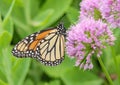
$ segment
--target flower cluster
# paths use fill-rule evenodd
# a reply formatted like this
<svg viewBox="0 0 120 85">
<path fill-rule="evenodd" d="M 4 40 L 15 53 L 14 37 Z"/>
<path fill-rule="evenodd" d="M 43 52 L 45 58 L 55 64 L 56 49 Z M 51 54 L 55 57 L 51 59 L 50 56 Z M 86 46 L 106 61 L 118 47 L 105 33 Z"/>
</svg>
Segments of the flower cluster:
<svg viewBox="0 0 120 85">
<path fill-rule="evenodd" d="M 113 28 L 120 27 L 120 0 L 102 0 L 102 6 L 100 8 L 101 14 L 104 20 L 105 19 L 109 25 Z"/>
<path fill-rule="evenodd" d="M 108 24 L 110 28 L 116 28 L 118 27 L 119 29 L 120 25 L 120 0 L 83 0 L 80 4 L 81 8 L 79 9 L 81 10 L 80 13 L 80 20 L 82 20 L 87 17 L 87 18 L 90 17 L 91 17 L 104 20 L 104 22 Z"/>
<path fill-rule="evenodd" d="M 80 12 L 80 20 L 82 20 L 87 17 L 87 18 L 94 17 L 95 13 L 95 10 L 99 10 L 99 8 L 101 0 L 83 0 L 80 4 L 81 7 Z"/>
<path fill-rule="evenodd" d="M 68 55 L 73 58 L 76 58 L 76 66 L 81 66 L 79 67 L 84 69 L 84 70 L 88 69 L 92 69 L 93 68 L 92 59 L 93 54 L 97 56 L 99 58 L 102 53 L 102 49 L 107 47 L 105 46 L 108 45 L 113 45 L 115 40 L 115 38 L 111 30 L 111 28 L 119 28 L 120 26 L 120 0 L 83 0 L 80 4 L 80 14 L 78 23 L 70 27 L 69 31 L 68 29 L 68 34 L 67 38 L 66 47 Z"/>
<path fill-rule="evenodd" d="M 68 34 L 66 45 L 67 52 L 69 55 L 70 56 L 75 57 L 77 59 L 76 64 L 77 67 L 78 65 L 85 70 L 88 69 L 92 69 L 93 67 L 92 61 L 91 58 L 94 53 L 97 53 L 98 58 L 100 56 L 102 52 L 101 53 L 101 49 L 106 47 L 106 44 L 112 45 L 115 43 L 113 43 L 115 39 L 110 30 L 111 29 L 108 29 L 107 25 L 100 20 L 96 21 L 92 18 L 88 19 L 87 18 L 85 19 L 80 22 L 79 22 L 75 25 L 70 27 L 70 31 L 69 29 Z"/>
</svg>

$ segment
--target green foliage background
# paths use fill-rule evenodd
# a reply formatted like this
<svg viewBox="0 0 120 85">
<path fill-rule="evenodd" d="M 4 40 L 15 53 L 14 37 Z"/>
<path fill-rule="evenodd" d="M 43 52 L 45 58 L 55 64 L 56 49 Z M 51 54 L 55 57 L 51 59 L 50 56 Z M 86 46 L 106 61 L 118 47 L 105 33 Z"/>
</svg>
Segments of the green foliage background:
<svg viewBox="0 0 120 85">
<path fill-rule="evenodd" d="M 94 65 L 94 69 L 90 71 L 84 71 L 79 69 L 79 67 L 75 67 L 74 65 L 75 61 L 74 59 L 70 59 L 67 55 L 65 55 L 65 59 L 62 64 L 59 65 L 54 67 L 45 66 L 33 59 L 25 58 L 20 59 L 13 56 L 11 52 L 11 50 L 16 43 L 23 38 L 30 34 L 35 32 L 46 28 L 56 26 L 59 22 L 63 21 L 66 28 L 67 29 L 68 29 L 70 25 L 75 24 L 79 16 L 79 13 L 80 9 L 79 4 L 81 0 L 0 0 L 0 85 L 109 85 L 105 78 L 104 73 L 103 75 L 102 70 L 98 63 L 97 58 L 93 59 Z M 120 46 L 120 29 L 116 29 L 115 31 L 114 29 L 114 33 L 117 38 L 117 39 L 114 46 L 112 47 L 108 47 L 102 51 L 104 52 L 102 56 L 104 63 L 110 74 L 115 76 L 115 78 L 113 78 L 115 85 L 119 85 L 118 81 L 120 77 L 120 50 L 119 52 Z"/>
</svg>

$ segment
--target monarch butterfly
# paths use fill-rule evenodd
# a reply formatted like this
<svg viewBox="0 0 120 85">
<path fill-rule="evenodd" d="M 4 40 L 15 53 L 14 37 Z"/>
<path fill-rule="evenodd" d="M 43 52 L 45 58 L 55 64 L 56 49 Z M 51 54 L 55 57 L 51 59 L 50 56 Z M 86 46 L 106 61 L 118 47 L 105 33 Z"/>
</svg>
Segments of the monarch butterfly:
<svg viewBox="0 0 120 85">
<path fill-rule="evenodd" d="M 52 66 L 54 66 L 60 64 L 64 59 L 64 52 L 65 36 L 66 32 L 65 28 L 63 24 L 59 24 L 57 27 L 51 28 L 37 32 L 30 35 L 25 38 L 16 44 L 12 51 L 13 55 L 17 57 L 21 58 L 25 57 L 24 58 L 28 57 L 35 58 L 39 61 L 45 65 Z"/>
</svg>

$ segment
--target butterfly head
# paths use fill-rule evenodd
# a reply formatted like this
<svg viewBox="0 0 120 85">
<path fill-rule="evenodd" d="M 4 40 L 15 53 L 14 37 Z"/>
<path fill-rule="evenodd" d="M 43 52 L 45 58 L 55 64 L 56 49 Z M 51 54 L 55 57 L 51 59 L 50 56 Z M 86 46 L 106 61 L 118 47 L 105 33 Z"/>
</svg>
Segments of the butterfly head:
<svg viewBox="0 0 120 85">
<path fill-rule="evenodd" d="M 66 35 L 66 30 L 63 24 L 64 23 L 60 23 L 57 27 L 57 29 L 58 29 L 60 34 L 65 35 Z"/>
</svg>

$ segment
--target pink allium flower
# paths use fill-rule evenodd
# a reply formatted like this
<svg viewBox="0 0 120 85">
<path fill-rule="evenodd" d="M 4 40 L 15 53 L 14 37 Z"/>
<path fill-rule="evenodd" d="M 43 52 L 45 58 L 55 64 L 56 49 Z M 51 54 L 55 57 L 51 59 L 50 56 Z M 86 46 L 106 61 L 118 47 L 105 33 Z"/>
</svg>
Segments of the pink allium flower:
<svg viewBox="0 0 120 85">
<path fill-rule="evenodd" d="M 69 31 L 68 32 L 67 40 L 66 45 L 67 52 L 69 56 L 73 56 L 70 58 L 76 58 L 76 64 L 74 65 L 79 66 L 81 66 L 79 67 L 84 69 L 84 70 L 88 69 L 92 69 L 93 68 L 92 59 L 93 58 L 91 58 L 93 54 L 96 54 L 97 58 L 98 56 L 99 58 L 102 53 L 102 51 L 101 50 L 106 47 L 107 44 L 112 45 L 114 44 L 114 41 L 115 39 L 111 31 L 109 30 L 111 29 L 108 29 L 107 25 L 100 20 L 96 21 L 93 19 L 92 18 L 88 19 L 87 18 L 85 19 L 80 22 L 79 22 L 75 25 L 71 26 Z"/>
<path fill-rule="evenodd" d="M 114 28 L 119 27 L 120 27 L 120 0 L 102 0 L 102 6 L 100 8 L 101 14 L 104 20 L 105 19 L 108 23 L 109 25 Z"/>
<path fill-rule="evenodd" d="M 82 20 L 87 17 L 87 18 L 94 17 L 95 13 L 95 10 L 99 10 L 99 8 L 101 4 L 100 5 L 101 1 L 102 0 L 83 0 L 80 4 L 80 20 Z"/>
<path fill-rule="evenodd" d="M 80 4 L 80 11 L 81 9 L 80 14 L 80 20 L 84 20 L 82 19 L 87 18 L 94 17 L 95 19 L 98 18 L 96 19 L 101 19 L 108 24 L 110 28 L 113 28 L 120 27 L 120 0 L 83 0 Z"/>
</svg>

